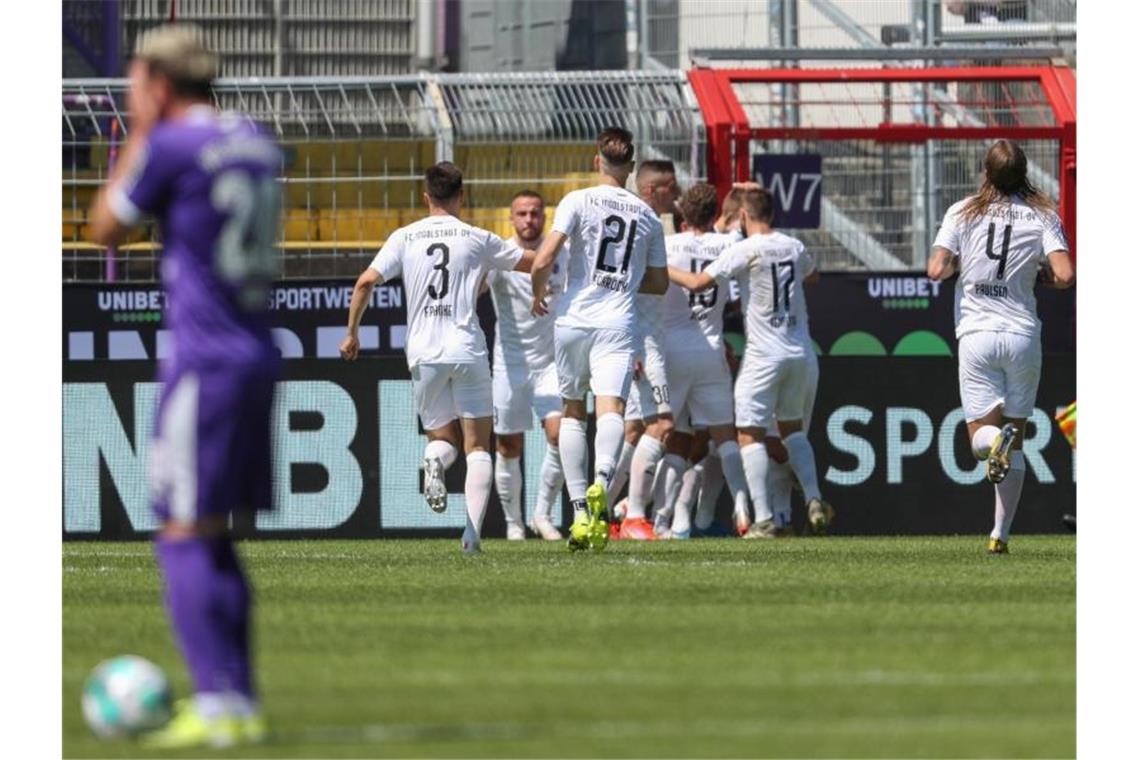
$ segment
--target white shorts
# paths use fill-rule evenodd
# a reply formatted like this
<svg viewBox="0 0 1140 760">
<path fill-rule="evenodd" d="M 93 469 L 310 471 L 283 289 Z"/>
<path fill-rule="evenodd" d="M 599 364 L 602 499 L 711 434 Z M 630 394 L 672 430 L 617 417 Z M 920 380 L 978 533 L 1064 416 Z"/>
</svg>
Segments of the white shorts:
<svg viewBox="0 0 1140 760">
<path fill-rule="evenodd" d="M 802 420 L 804 432 L 808 431 L 810 427 L 819 380 L 819 363 L 816 355 L 813 351 L 807 355 L 808 363 Z M 775 415 L 769 417 L 764 427 L 768 436 L 778 436 L 778 432 Z"/>
<path fill-rule="evenodd" d="M 606 396 L 626 399 L 629 395 L 634 359 L 634 345 L 632 335 L 627 331 L 602 328 L 581 328 L 555 325 L 555 355 L 561 398 L 583 401 L 588 390 L 596 396 Z"/>
<path fill-rule="evenodd" d="M 548 417 L 561 414 L 562 404 L 559 389 L 557 371 L 553 363 L 533 372 L 524 366 L 507 366 L 504 362 L 494 365 L 492 376 L 494 415 L 494 432 L 499 435 L 521 433 L 531 429 L 534 415 L 543 421 Z"/>
<path fill-rule="evenodd" d="M 799 420 L 803 418 L 810 377 L 810 367 L 815 358 L 808 355 L 776 358 L 758 357 L 746 351 L 735 386 L 735 408 L 736 424 L 738 428 L 755 427 L 767 428 L 773 419 L 777 421 L 790 421 Z"/>
<path fill-rule="evenodd" d="M 626 405 L 625 420 L 640 420 L 672 413 L 671 394 L 667 379 L 666 361 L 658 349 L 647 350 L 640 377 L 633 382 Z"/>
<path fill-rule="evenodd" d="M 430 431 L 442 428 L 457 418 L 478 418 L 491 417 L 493 412 L 490 368 L 486 361 L 481 359 L 471 363 L 426 363 L 417 365 L 411 369 L 414 393 L 418 412 L 424 429 Z"/>
<path fill-rule="evenodd" d="M 959 384 L 963 409 L 968 422 L 980 419 L 999 406 L 1003 408 L 1002 415 L 1012 418 L 1029 418 L 1033 413 L 1040 376 L 1042 358 L 1040 338 L 1016 334 L 981 331 L 967 334 L 959 339 Z"/>
<path fill-rule="evenodd" d="M 690 433 L 697 429 L 733 423 L 733 391 L 731 373 L 723 352 L 683 352 L 671 353 L 667 356 L 668 380 L 671 397 L 678 410 L 675 429 L 684 433 Z"/>
</svg>

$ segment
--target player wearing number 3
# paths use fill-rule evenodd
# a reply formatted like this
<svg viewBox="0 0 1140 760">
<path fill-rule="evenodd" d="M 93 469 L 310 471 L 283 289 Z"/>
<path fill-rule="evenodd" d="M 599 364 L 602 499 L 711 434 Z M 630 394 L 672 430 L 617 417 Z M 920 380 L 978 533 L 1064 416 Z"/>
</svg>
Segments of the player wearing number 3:
<svg viewBox="0 0 1140 760">
<path fill-rule="evenodd" d="M 466 455 L 467 473 L 465 487 L 467 518 L 461 546 L 465 553 L 479 552 L 481 528 L 493 482 L 493 468 L 490 447 L 493 411 L 492 384 L 486 342 L 475 308 L 481 283 L 490 270 L 529 271 L 534 255 L 496 235 L 463 222 L 456 216 L 463 203 L 462 174 L 451 162 L 441 162 L 427 169 L 424 200 L 430 211 L 426 218 L 395 231 L 356 282 L 349 311 L 348 332 L 339 349 L 344 360 L 355 360 L 359 352 L 358 326 L 375 285 L 402 277 L 406 295 L 408 322 L 406 350 L 419 416 L 428 439 L 423 458 L 425 498 L 435 512 L 445 511 L 447 494 L 443 473 L 457 458 L 461 438 Z"/>
<path fill-rule="evenodd" d="M 987 478 L 995 484 L 995 524 L 987 546 L 992 554 L 1006 554 L 1010 529 L 1024 483 L 1025 461 L 1021 450 L 1026 418 L 1033 412 L 1041 365 L 1040 327 L 1033 288 L 1038 278 L 1058 289 L 1072 286 L 1076 278 L 1063 229 L 1051 202 L 1027 181 L 1027 160 L 1019 145 L 1000 139 L 988 150 L 984 162 L 984 179 L 978 193 L 951 206 L 937 235 L 928 265 L 928 276 L 939 281 L 961 271 L 955 290 L 956 333 L 959 340 L 959 381 L 961 398 L 973 453 L 987 462 Z"/>
<path fill-rule="evenodd" d="M 624 437 L 624 410 L 632 379 L 636 322 L 635 297 L 638 292 L 659 296 L 667 290 L 666 252 L 662 225 L 650 206 L 624 187 L 633 166 L 634 147 L 631 133 L 621 128 L 607 128 L 598 136 L 594 168 L 599 174 L 599 185 L 567 194 L 558 206 L 552 228 L 537 254 L 532 275 L 535 314 L 546 314 L 547 282 L 560 247 L 569 239 L 566 292 L 556 301 L 555 358 L 564 408 L 559 443 L 567 487 L 574 510 L 569 547 L 604 549 L 610 531 L 605 518 L 607 494 Z M 594 392 L 597 417 L 594 482 L 587 484 L 586 390 Z"/>
</svg>

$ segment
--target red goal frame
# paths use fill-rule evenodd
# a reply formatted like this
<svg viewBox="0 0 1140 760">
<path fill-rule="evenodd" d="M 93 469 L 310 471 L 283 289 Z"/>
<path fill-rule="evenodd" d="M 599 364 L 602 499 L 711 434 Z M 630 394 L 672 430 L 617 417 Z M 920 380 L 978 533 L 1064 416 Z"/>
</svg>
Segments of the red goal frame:
<svg viewBox="0 0 1140 760">
<path fill-rule="evenodd" d="M 930 140 L 989 140 L 1003 138 L 1015 140 L 1053 140 L 1058 144 L 1060 213 L 1075 259 L 1076 245 L 1076 79 L 1071 69 L 1057 66 L 838 69 L 834 68 L 694 69 L 687 74 L 705 121 L 707 145 L 707 176 L 723 197 L 733 182 L 750 179 L 749 141 L 753 139 L 857 140 L 900 143 L 912 143 Z M 1037 83 L 1053 115 L 1054 126 L 1007 125 L 947 126 L 883 122 L 872 126 L 799 127 L 785 126 L 752 126 L 733 85 L 745 83 L 787 84 L 826 83 L 953 83 Z"/>
</svg>

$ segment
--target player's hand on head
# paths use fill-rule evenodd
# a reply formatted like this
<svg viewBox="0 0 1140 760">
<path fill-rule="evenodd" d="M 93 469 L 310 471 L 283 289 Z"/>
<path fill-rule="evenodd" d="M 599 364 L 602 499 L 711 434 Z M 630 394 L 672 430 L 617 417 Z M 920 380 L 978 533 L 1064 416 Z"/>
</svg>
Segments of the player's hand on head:
<svg viewBox="0 0 1140 760">
<path fill-rule="evenodd" d="M 147 134 L 159 120 L 159 105 L 147 87 L 149 73 L 146 65 L 141 62 L 137 61 L 130 67 L 130 83 L 127 95 L 127 102 L 129 117 L 129 129 L 137 134 Z"/>
<path fill-rule="evenodd" d="M 342 359 L 350 361 L 355 360 L 359 354 L 359 341 L 356 336 L 350 334 L 345 337 L 340 346 L 340 354 Z"/>
</svg>

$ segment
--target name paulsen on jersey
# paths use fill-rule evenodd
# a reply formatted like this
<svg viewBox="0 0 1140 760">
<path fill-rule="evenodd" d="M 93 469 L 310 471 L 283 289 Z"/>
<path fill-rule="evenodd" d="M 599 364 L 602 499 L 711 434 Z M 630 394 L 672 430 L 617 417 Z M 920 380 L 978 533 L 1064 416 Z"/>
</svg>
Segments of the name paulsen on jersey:
<svg viewBox="0 0 1140 760">
<path fill-rule="evenodd" d="M 628 292 L 629 284 L 627 280 L 610 274 L 604 274 L 596 271 L 593 276 L 593 282 L 596 286 L 608 289 L 615 292 L 623 293 Z"/>
<path fill-rule="evenodd" d="M 1003 285 L 995 285 L 987 283 L 976 283 L 974 286 L 974 295 L 996 298 L 1007 298 L 1009 295 L 1009 290 L 1007 286 Z"/>
</svg>

